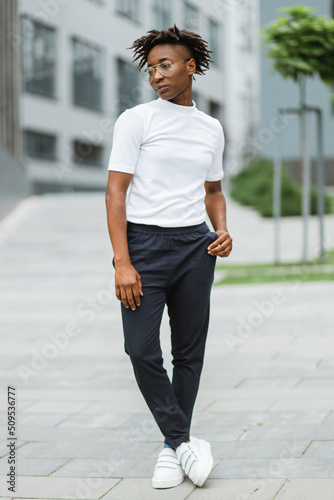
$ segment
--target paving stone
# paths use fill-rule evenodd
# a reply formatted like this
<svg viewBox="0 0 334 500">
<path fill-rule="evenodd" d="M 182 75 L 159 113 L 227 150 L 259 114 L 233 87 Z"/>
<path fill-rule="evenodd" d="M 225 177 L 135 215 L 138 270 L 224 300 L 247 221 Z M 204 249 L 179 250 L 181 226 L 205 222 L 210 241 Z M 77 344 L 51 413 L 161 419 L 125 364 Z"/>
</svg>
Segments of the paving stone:
<svg viewBox="0 0 334 500">
<path fill-rule="evenodd" d="M 284 481 L 279 479 L 249 479 L 242 480 L 228 479 L 226 480 L 209 478 L 201 488 L 196 488 L 187 498 L 187 500 L 238 500 L 251 500 L 255 499 L 264 500 L 272 500 L 281 487 Z"/>
<path fill-rule="evenodd" d="M 8 443 L 7 439 L 4 439 L 0 441 L 0 457 L 3 457 L 9 454 L 9 450 L 7 445 Z M 16 443 L 16 449 L 21 449 L 22 446 L 26 444 L 26 441 L 22 440 L 17 440 Z M 3 435 L 2 437 L 4 437 Z"/>
<path fill-rule="evenodd" d="M 214 412 L 235 411 L 264 411 L 269 409 L 273 405 L 273 400 L 267 399 L 244 399 L 236 400 L 238 399 L 228 400 L 221 400 L 217 399 L 209 406 L 209 410 Z"/>
<path fill-rule="evenodd" d="M 250 428 L 240 439 L 245 440 L 284 440 L 288 439 L 305 440 L 305 439 L 312 440 L 332 440 L 333 436 L 333 427 L 322 425 L 304 425 L 290 424 L 288 425 L 263 426 Z"/>
<path fill-rule="evenodd" d="M 22 412 L 31 413 L 52 413 L 57 412 L 64 413 L 65 409 L 69 413 L 79 412 L 88 408 L 92 404 L 88 401 L 71 401 L 73 402 L 65 401 L 53 401 L 51 400 L 47 401 L 39 401 L 21 410 Z"/>
<path fill-rule="evenodd" d="M 137 394 L 135 398 L 132 398 L 132 394 L 128 396 L 126 390 L 123 395 L 118 397 L 117 400 L 104 402 L 100 402 L 94 403 L 83 410 L 82 413 L 86 414 L 109 413 L 118 413 L 116 412 L 125 413 L 129 413 L 133 409 L 135 404 L 136 412 L 146 413 L 149 411 L 145 401 L 141 394 Z"/>
<path fill-rule="evenodd" d="M 200 437 L 209 441 L 223 441 L 236 440 L 240 438 L 244 431 L 240 426 L 220 426 L 218 422 L 218 425 L 212 426 L 214 425 L 197 425 L 193 424 L 191 431 L 194 436 Z"/>
<path fill-rule="evenodd" d="M 270 388 L 283 387 L 295 387 L 299 382 L 301 378 L 250 378 L 243 381 L 243 383 L 238 387 L 245 388 L 258 388 L 262 387 L 265 388 L 272 387 Z"/>
<path fill-rule="evenodd" d="M 306 378 L 302 379 L 298 385 L 298 387 L 330 387 L 334 389 L 334 379 L 332 378 L 319 377 L 315 378 Z"/>
<path fill-rule="evenodd" d="M 171 500 L 171 489 L 158 489 L 152 488 L 151 482 L 151 478 L 124 478 L 107 494 L 103 498 L 102 500 L 123 500 L 127 499 L 132 500 L 158 500 L 162 499 Z M 186 477 L 183 483 L 172 489 L 172 496 L 173 500 L 183 500 L 197 487 Z"/>
<path fill-rule="evenodd" d="M 20 451 L 19 451 L 17 456 L 19 456 L 16 471 L 17 475 L 30 476 L 35 476 L 37 471 L 40 476 L 46 476 L 50 474 L 67 463 L 69 459 L 55 459 L 45 458 L 42 456 L 38 458 L 26 458 L 22 457 Z M 7 457 L 0 460 L 0 474 L 5 475 L 8 473 L 8 466 Z"/>
<path fill-rule="evenodd" d="M 333 429 L 334 427 L 334 411 L 332 410 L 324 421 L 324 425 L 327 426 L 332 426 Z"/>
<path fill-rule="evenodd" d="M 198 412 L 193 415 L 192 421 L 192 425 L 201 425 L 214 426 L 219 424 L 220 426 L 229 425 L 250 426 L 261 424 L 279 424 L 294 423 L 298 420 L 299 425 L 310 424 L 321 424 L 328 421 L 330 417 L 327 416 L 331 413 L 327 410 L 311 411 L 304 410 L 306 411 L 266 411 L 258 412 L 254 411 L 232 412 Z M 334 416 L 334 411 L 332 415 Z"/>
<path fill-rule="evenodd" d="M 317 458 L 321 460 L 327 459 L 329 461 L 327 462 L 334 461 L 334 441 L 313 441 L 307 449 L 304 458 Z"/>
<path fill-rule="evenodd" d="M 275 498 L 275 500 L 312 500 L 316 499 L 327 500 L 333 500 L 334 483 L 334 479 L 288 479 Z"/>
<path fill-rule="evenodd" d="M 16 485 L 15 498 L 25 498 L 46 499 L 50 498 L 69 499 L 78 499 L 83 500 L 87 499 L 92 500 L 98 499 L 104 494 L 108 492 L 121 479 L 105 479 L 101 478 L 95 479 L 93 477 L 79 478 L 44 477 L 30 476 L 18 476 L 16 479 Z M 7 491 L 6 476 L 0 476 L 0 495 Z"/>
<path fill-rule="evenodd" d="M 74 459 L 69 462 L 52 474 L 52 476 L 63 477 L 82 477 L 84 478 L 91 474 L 94 477 L 116 478 L 119 477 L 142 477 L 151 478 L 157 458 L 156 457 L 136 459 L 137 458 L 128 458 L 129 454 L 125 456 L 117 451 L 107 459 L 92 458 L 86 459 Z"/>
<path fill-rule="evenodd" d="M 314 398 L 310 397 L 308 398 L 282 398 L 273 403 L 273 404 L 270 408 L 271 411 L 281 410 L 279 411 L 290 410 L 332 410 L 334 407 L 334 397 L 330 398 Z"/>
<path fill-rule="evenodd" d="M 257 458 L 227 458 L 218 463 L 216 467 L 212 470 L 211 476 L 217 478 L 233 478 L 237 479 L 250 478 L 269 478 L 273 479 L 278 478 L 334 478 L 334 463 L 327 459 L 309 458 L 302 458 L 273 458 L 269 459 Z"/>
<path fill-rule="evenodd" d="M 301 441 L 289 440 L 283 441 L 231 441 L 221 442 L 215 441 L 211 443 L 212 453 L 215 457 L 224 458 L 281 458 L 298 457 L 302 454 L 309 444 L 308 440 Z"/>
<path fill-rule="evenodd" d="M 49 458 L 107 458 L 117 450 L 121 457 L 126 457 L 129 455 L 133 458 L 139 459 L 147 456 L 158 447 L 160 443 L 140 441 L 135 436 L 125 434 L 123 441 L 120 434 L 117 439 L 107 439 L 102 442 L 89 440 L 73 440 L 53 443 L 51 447 L 48 442 L 28 443 L 20 448 L 20 457 L 27 457 L 44 459 Z"/>
<path fill-rule="evenodd" d="M 65 419 L 69 417 L 68 413 L 42 413 L 22 412 L 19 416 L 19 426 L 24 425 L 24 426 L 28 425 L 52 427 L 56 426 Z"/>
<path fill-rule="evenodd" d="M 76 414 L 69 417 L 68 414 L 63 416 L 63 420 L 56 426 L 60 428 L 66 427 L 85 428 L 117 428 L 121 426 L 123 428 L 126 424 L 132 417 L 132 414 L 128 413 L 123 414 L 100 414 L 96 415 L 88 414 Z"/>
</svg>

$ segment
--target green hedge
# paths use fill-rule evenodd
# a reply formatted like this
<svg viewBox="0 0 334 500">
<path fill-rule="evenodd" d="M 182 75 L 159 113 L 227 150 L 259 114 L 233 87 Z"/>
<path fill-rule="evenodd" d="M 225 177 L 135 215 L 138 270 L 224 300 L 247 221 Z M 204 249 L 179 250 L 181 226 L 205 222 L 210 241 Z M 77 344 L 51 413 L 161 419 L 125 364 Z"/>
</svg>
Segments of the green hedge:
<svg viewBox="0 0 334 500">
<path fill-rule="evenodd" d="M 242 204 L 256 208 L 263 217 L 273 217 L 273 163 L 269 160 L 264 158 L 260 158 L 250 162 L 244 169 L 230 179 L 231 191 L 230 193 L 233 199 Z M 281 216 L 290 216 L 301 215 L 302 197 L 302 187 L 291 176 L 284 166 L 282 169 L 281 194 Z M 317 190 L 313 185 L 311 188 L 311 214 L 317 214 Z M 331 213 L 334 205 L 332 196 L 325 194 L 325 213 Z"/>
</svg>

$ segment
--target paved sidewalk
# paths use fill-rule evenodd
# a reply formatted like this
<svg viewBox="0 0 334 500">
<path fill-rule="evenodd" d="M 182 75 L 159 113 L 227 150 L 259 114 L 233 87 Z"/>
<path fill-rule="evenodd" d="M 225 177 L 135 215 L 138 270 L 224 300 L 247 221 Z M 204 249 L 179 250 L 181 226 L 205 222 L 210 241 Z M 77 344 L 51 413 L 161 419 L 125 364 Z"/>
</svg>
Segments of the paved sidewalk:
<svg viewBox="0 0 334 500">
<path fill-rule="evenodd" d="M 130 361 L 124 351 L 119 304 L 114 294 L 114 271 L 111 264 L 112 252 L 107 230 L 103 193 L 35 196 L 25 201 L 0 226 L 0 313 L 1 335 L 0 362 L 0 498 L 107 500 L 185 500 L 334 500 L 334 341 L 333 282 L 309 283 L 298 282 L 237 286 L 213 287 L 210 326 L 204 367 L 193 419 L 192 434 L 211 441 L 215 466 L 204 486 L 197 489 L 188 478 L 178 487 L 168 490 L 154 490 L 151 486 L 151 476 L 163 439 L 136 385 Z M 17 416 L 16 429 L 16 492 L 8 492 L 7 385 L 16 389 Z M 171 376 L 168 316 L 165 309 L 161 330 L 161 339 L 166 369 Z M 230 203 L 230 230 L 240 223 Z M 237 250 L 241 262 L 246 256 Z M 240 243 L 243 232 L 238 230 Z"/>
</svg>

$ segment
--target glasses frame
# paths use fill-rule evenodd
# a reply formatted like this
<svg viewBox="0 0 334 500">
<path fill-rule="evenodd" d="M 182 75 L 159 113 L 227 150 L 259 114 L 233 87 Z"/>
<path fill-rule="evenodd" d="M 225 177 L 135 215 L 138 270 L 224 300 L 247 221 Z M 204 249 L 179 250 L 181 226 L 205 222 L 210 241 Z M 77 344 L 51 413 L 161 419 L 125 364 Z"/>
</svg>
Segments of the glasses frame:
<svg viewBox="0 0 334 500">
<path fill-rule="evenodd" d="M 155 71 L 152 77 L 150 77 L 147 71 L 149 69 L 156 68 L 167 62 L 168 62 L 172 65 L 172 69 L 175 64 L 181 63 L 187 61 L 188 61 L 193 58 L 188 58 L 181 61 L 176 61 L 178 62 L 172 63 L 173 62 L 167 60 L 159 63 L 157 65 L 151 66 L 148 67 L 141 71 L 141 75 L 143 80 L 147 83 L 151 83 L 155 75 Z M 159 73 L 163 76 L 167 76 L 159 69 Z M 169 76 L 173 76 L 171 75 L 166 75 Z"/>
</svg>

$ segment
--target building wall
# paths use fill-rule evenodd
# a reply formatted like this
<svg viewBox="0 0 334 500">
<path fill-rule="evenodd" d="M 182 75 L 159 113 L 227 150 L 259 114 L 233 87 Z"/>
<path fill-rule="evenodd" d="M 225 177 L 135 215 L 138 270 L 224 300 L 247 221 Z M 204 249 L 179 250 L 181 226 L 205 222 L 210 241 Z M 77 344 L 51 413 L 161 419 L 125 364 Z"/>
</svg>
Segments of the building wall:
<svg viewBox="0 0 334 500">
<path fill-rule="evenodd" d="M 52 189 L 56 190 L 87 189 L 104 189 L 106 184 L 107 164 L 112 144 L 113 125 L 121 111 L 140 102 L 146 102 L 158 97 L 148 84 L 142 81 L 137 72 L 137 62 L 132 63 L 132 50 L 127 50 L 134 40 L 144 35 L 150 29 L 163 29 L 176 23 L 179 27 L 198 31 L 204 39 L 210 41 L 210 20 L 219 26 L 218 54 L 211 55 L 215 62 L 204 76 L 196 75 L 193 83 L 194 99 L 199 109 L 212 114 L 221 120 L 225 129 L 227 144 L 225 158 L 225 170 L 228 175 L 240 163 L 241 155 L 239 144 L 247 138 L 258 125 L 258 68 L 255 41 L 258 24 L 257 0 L 211 0 L 203 4 L 200 0 L 190 0 L 186 3 L 199 10 L 186 22 L 185 16 L 185 2 L 178 0 L 169 0 L 169 22 L 168 26 L 159 26 L 159 21 L 154 13 L 155 0 L 132 0 L 125 2 L 118 0 L 81 0 L 41 2 L 37 0 L 20 0 L 20 14 L 41 22 L 55 32 L 55 92 L 53 97 L 47 97 L 22 89 L 21 97 L 22 115 L 22 127 L 24 131 L 41 132 L 55 137 L 54 158 L 26 157 L 30 178 L 36 185 L 36 190 Z M 72 90 L 73 84 L 72 72 L 73 66 L 72 40 L 73 35 L 98 47 L 102 50 L 102 108 L 98 111 L 73 104 Z M 99 167 L 88 167 L 72 160 L 72 144 L 74 140 L 89 142 L 103 148 Z M 138 17 L 134 19 L 117 13 L 117 6 L 135 7 L 138 2 Z M 23 50 L 29 46 L 29 34 L 22 33 Z M 132 74 L 134 79 L 129 84 L 127 74 Z M 168 6 L 168 1 L 164 0 L 161 5 Z M 121 71 L 126 73 L 120 80 Z M 245 42 L 251 38 L 250 46 Z"/>
<path fill-rule="evenodd" d="M 19 52 L 17 49 L 17 37 L 18 23 L 17 0 L 12 0 L 9 2 L 6 0 L 0 0 L 0 144 L 20 161 L 22 153 L 21 134 L 21 130 L 19 118 L 19 85 L 20 77 Z"/>
<path fill-rule="evenodd" d="M 278 123 L 275 118 L 277 108 L 299 107 L 299 89 L 297 83 L 284 79 L 278 74 L 272 73 L 273 62 L 264 56 L 265 52 L 262 48 L 261 57 L 261 97 L 260 104 L 261 112 L 260 127 L 256 145 L 257 151 L 263 156 L 274 158 L 275 150 L 275 135 L 272 131 L 271 124 Z M 307 104 L 319 107 L 323 110 L 324 118 L 324 151 L 326 170 L 326 184 L 334 185 L 334 108 L 329 99 L 331 88 L 324 85 L 318 77 L 307 79 L 306 88 Z M 301 179 L 301 171 L 299 163 L 299 134 L 298 117 L 289 114 L 285 119 L 283 130 L 283 158 L 296 179 Z M 278 8 L 282 6 L 292 6 L 297 3 L 292 0 L 270 0 L 260 0 L 260 21 L 261 27 L 276 19 L 279 14 Z M 316 137 L 316 119 L 312 114 L 308 121 L 308 147 L 313 159 L 313 179 L 315 179 Z M 323 15 L 332 15 L 332 0 L 303 0 L 302 5 L 317 8 L 316 14 Z"/>
<path fill-rule="evenodd" d="M 0 0 L 0 181 L 0 219 L 6 215 L 15 207 L 18 202 L 28 194 L 28 188 L 26 182 L 26 172 L 23 164 L 19 100 L 20 90 L 19 86 L 20 76 L 19 51 L 17 44 L 19 25 L 18 21 L 17 0 Z"/>
</svg>

